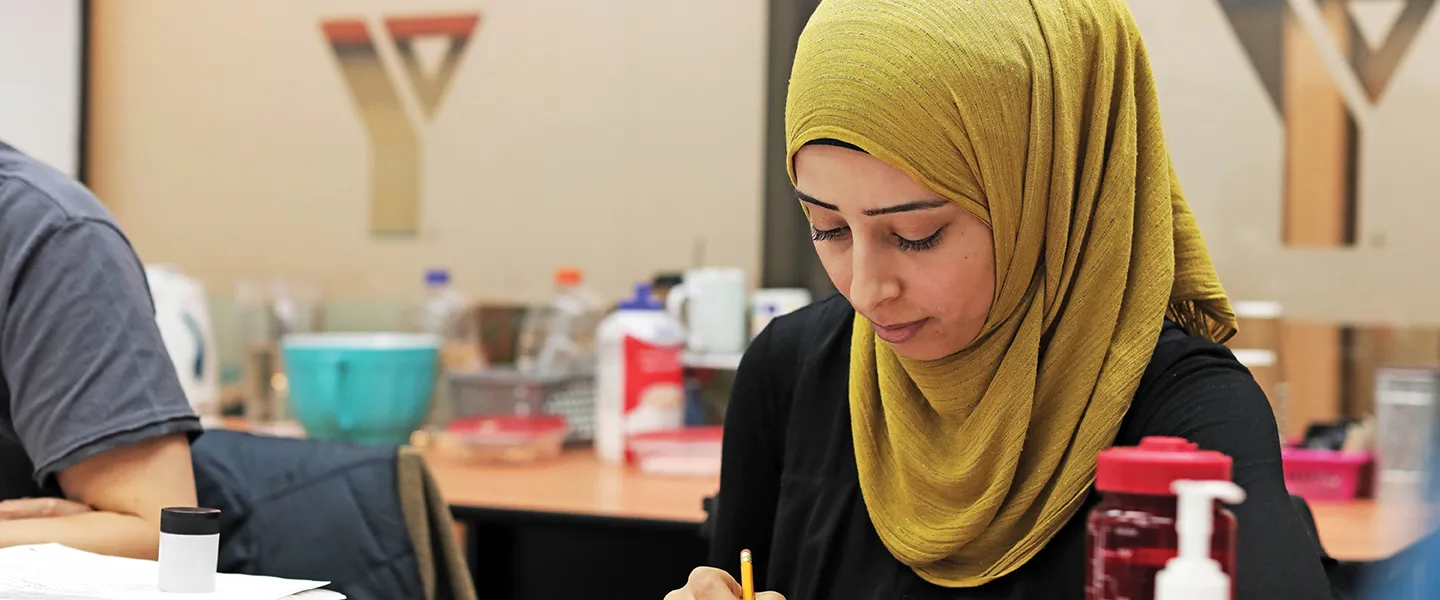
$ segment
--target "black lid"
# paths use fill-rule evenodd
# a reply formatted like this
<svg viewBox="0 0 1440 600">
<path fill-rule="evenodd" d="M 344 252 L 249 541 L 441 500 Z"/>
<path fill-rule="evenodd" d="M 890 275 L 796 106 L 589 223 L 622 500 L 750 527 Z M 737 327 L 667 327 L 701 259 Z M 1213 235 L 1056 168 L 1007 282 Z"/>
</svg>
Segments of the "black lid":
<svg viewBox="0 0 1440 600">
<path fill-rule="evenodd" d="M 653 287 L 666 288 L 677 286 L 683 282 L 683 275 L 676 273 L 659 273 L 653 277 L 652 283 Z"/>
<path fill-rule="evenodd" d="M 174 507 L 162 509 L 161 528 L 161 533 L 181 535 L 218 535 L 220 531 L 220 519 L 221 511 L 217 509 L 193 507 Z"/>
</svg>

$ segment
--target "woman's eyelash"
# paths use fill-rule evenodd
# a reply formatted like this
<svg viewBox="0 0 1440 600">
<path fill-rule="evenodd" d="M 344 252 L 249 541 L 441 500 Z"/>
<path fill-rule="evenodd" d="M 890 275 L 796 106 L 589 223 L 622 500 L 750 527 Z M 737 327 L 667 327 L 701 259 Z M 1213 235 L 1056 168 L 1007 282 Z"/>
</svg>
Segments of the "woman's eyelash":
<svg viewBox="0 0 1440 600">
<path fill-rule="evenodd" d="M 903 251 L 912 252 L 925 251 L 934 248 L 940 241 L 945 228 L 942 228 L 929 236 L 920 240 L 911 240 L 895 234 L 899 247 Z M 812 240 L 818 242 L 840 239 L 849 233 L 849 226 L 844 226 L 826 230 L 818 229 L 812 225 L 810 229 Z"/>
<path fill-rule="evenodd" d="M 848 227 L 844 226 L 826 230 L 821 230 L 816 228 L 812 225 L 810 228 L 812 240 L 817 242 L 837 239 L 848 233 Z"/>
<path fill-rule="evenodd" d="M 896 235 L 901 251 L 924 251 L 932 249 L 939 243 L 945 228 L 943 227 L 931 235 L 920 240 L 912 240 Z"/>
</svg>

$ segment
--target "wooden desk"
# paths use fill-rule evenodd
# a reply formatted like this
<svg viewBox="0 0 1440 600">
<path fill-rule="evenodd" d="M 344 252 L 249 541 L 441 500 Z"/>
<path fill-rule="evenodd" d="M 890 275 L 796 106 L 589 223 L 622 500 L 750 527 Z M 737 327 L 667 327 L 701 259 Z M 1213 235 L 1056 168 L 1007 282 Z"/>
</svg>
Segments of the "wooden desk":
<svg viewBox="0 0 1440 600">
<path fill-rule="evenodd" d="M 441 457 L 430 457 L 430 465 L 447 500 L 454 506 L 699 524 L 705 517 L 701 504 L 703 498 L 714 493 L 719 484 L 712 478 L 675 478 L 647 476 L 619 466 L 602 464 L 587 452 L 572 452 L 553 462 L 534 467 L 475 466 L 452 463 Z M 1392 556 L 1417 541 L 1434 526 L 1435 518 L 1419 505 L 1364 500 L 1352 502 L 1313 502 L 1311 506 L 1325 551 L 1343 561 L 1372 561 Z"/>
<path fill-rule="evenodd" d="M 1334 558 L 1344 561 L 1375 561 L 1392 556 L 1419 540 L 1435 527 L 1435 511 L 1418 504 L 1362 500 L 1349 502 L 1310 502 L 1324 549 Z"/>
<path fill-rule="evenodd" d="M 568 597 L 589 585 L 626 594 L 618 597 L 663 597 L 664 591 L 683 582 L 685 572 L 704 561 L 706 553 L 698 529 L 705 516 L 701 502 L 719 487 L 714 478 L 651 477 L 623 467 L 602 464 L 588 451 L 577 451 L 535 466 L 483 466 L 456 462 L 428 452 L 428 464 L 459 523 L 466 525 L 466 538 L 477 583 L 498 597 Z M 1311 502 L 1311 507 L 1325 551 L 1341 561 L 1374 561 L 1393 556 L 1430 532 L 1437 522 L 1434 512 L 1419 505 L 1364 500 L 1353 502 Z M 556 566 L 564 564 L 567 577 L 555 577 Z M 247 429 L 242 423 L 226 422 L 227 428 Z"/>
<path fill-rule="evenodd" d="M 554 513 L 699 524 L 706 518 L 701 500 L 717 491 L 718 481 L 710 477 L 693 478 L 648 476 L 623 466 L 603 464 L 590 452 L 570 452 L 555 461 L 533 467 L 511 466 L 478 466 L 454 462 L 427 452 L 427 461 L 447 502 L 454 506 Z"/>
<path fill-rule="evenodd" d="M 427 453 L 427 462 L 457 522 L 461 523 L 473 578 L 488 597 L 521 599 L 598 597 L 617 598 L 659 598 L 683 584 L 690 570 L 705 563 L 707 549 L 699 528 L 705 517 L 702 500 L 717 490 L 715 478 L 651 477 L 621 466 L 601 464 L 589 451 L 567 453 L 558 459 L 533 466 L 475 465 L 456 462 L 436 453 Z"/>
</svg>

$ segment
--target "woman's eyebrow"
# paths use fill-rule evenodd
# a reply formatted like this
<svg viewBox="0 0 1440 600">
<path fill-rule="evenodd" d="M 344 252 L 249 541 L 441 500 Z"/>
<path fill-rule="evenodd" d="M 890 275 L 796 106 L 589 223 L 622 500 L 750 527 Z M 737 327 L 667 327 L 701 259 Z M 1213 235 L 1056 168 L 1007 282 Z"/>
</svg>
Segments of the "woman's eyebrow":
<svg viewBox="0 0 1440 600">
<path fill-rule="evenodd" d="M 865 210 L 861 212 L 866 216 L 876 216 L 940 208 L 949 204 L 950 201 L 933 199 L 931 200 L 919 200 L 881 208 Z M 797 189 L 794 194 L 799 201 L 814 205 L 831 211 L 840 212 L 837 206 L 819 200 Z"/>
<path fill-rule="evenodd" d="M 945 200 L 919 200 L 881 208 L 862 211 L 865 216 L 875 216 L 940 208 L 950 204 Z"/>
<path fill-rule="evenodd" d="M 795 188 L 795 193 L 796 197 L 799 201 L 814 205 L 831 211 L 840 212 L 837 206 L 819 200 Z"/>
</svg>

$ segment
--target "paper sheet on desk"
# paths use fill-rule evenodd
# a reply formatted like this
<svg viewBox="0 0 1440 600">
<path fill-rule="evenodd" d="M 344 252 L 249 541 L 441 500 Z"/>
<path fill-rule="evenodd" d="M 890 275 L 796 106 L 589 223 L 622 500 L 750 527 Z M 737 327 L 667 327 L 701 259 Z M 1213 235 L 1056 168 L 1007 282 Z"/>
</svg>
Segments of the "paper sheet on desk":
<svg viewBox="0 0 1440 600">
<path fill-rule="evenodd" d="M 346 596 L 335 591 L 322 589 L 312 589 L 285 598 L 285 600 L 346 600 Z"/>
<path fill-rule="evenodd" d="M 105 556 L 74 549 L 58 544 L 44 544 L 0 549 L 0 597 L 9 600 L 196 600 L 280 600 L 321 587 L 329 582 L 294 580 L 220 573 L 217 577 L 217 591 L 209 594 L 170 594 L 157 591 L 158 562 Z"/>
</svg>

